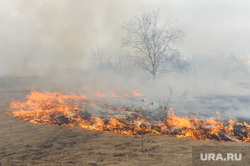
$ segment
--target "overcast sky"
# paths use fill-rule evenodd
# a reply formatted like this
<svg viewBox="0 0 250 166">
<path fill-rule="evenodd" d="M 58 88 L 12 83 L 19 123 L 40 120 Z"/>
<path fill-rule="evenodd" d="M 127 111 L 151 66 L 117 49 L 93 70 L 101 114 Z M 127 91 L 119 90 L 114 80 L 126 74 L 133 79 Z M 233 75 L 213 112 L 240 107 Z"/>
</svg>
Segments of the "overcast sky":
<svg viewBox="0 0 250 166">
<path fill-rule="evenodd" d="M 0 0 L 0 55 L 1 59 L 0 64 L 0 75 L 9 74 L 23 75 L 23 73 L 34 74 L 40 74 L 45 71 L 64 68 L 75 67 L 83 67 L 87 65 L 85 58 L 93 48 L 100 47 L 109 52 L 114 51 L 119 48 L 121 39 L 123 35 L 121 26 L 125 21 L 129 21 L 135 15 L 139 15 L 145 12 L 160 9 L 160 14 L 162 19 L 176 20 L 176 26 L 184 31 L 185 35 L 183 41 L 179 46 L 182 51 L 187 55 L 199 54 L 206 56 L 223 53 L 228 54 L 232 53 L 239 56 L 247 62 L 250 58 L 250 1 L 244 0 L 156 0 L 51 0 L 13 0 L 9 1 L 5 0 Z"/>
</svg>

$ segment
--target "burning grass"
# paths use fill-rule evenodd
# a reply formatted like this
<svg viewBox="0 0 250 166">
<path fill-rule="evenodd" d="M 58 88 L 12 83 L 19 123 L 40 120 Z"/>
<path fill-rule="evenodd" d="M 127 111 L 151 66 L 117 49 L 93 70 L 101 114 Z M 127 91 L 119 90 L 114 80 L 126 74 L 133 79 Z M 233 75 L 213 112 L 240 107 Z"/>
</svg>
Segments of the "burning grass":
<svg viewBox="0 0 250 166">
<path fill-rule="evenodd" d="M 159 119 L 153 118 L 142 113 L 145 110 L 140 108 L 122 107 L 98 103 L 94 98 L 85 95 L 63 94 L 56 92 L 51 93 L 49 92 L 39 92 L 33 91 L 27 97 L 27 102 L 13 102 L 9 105 L 14 117 L 36 124 L 49 124 L 67 126 L 79 126 L 86 129 L 116 133 L 126 135 L 139 135 L 149 133 L 160 135 L 164 135 L 180 137 L 190 137 L 202 140 L 210 140 L 212 139 L 220 141 L 233 141 L 250 143 L 250 125 L 245 122 L 241 123 L 230 119 L 227 121 L 221 121 L 218 112 L 218 119 L 213 119 L 199 120 L 197 116 L 187 117 L 176 116 L 172 108 L 169 109 L 161 105 L 159 109 L 166 111 L 164 118 Z M 90 112 L 97 108 L 95 107 L 97 106 L 105 111 L 112 111 L 114 115 L 109 117 L 95 116 Z M 116 98 L 120 97 L 122 99 L 133 96 L 143 96 L 139 93 L 134 91 L 129 95 L 118 95 L 112 92 L 112 96 Z M 96 97 L 104 98 L 108 96 L 98 91 L 95 96 Z M 121 112 L 126 112 L 126 114 L 118 114 Z M 149 110 L 152 112 L 158 112 L 155 110 Z"/>
</svg>

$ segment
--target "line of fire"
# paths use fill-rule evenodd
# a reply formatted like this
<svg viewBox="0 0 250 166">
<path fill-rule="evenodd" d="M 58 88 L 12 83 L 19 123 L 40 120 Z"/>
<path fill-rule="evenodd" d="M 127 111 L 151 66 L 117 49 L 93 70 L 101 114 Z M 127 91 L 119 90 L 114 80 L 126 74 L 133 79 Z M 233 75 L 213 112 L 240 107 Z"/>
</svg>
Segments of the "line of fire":
<svg viewBox="0 0 250 166">
<path fill-rule="evenodd" d="M 220 112 L 217 112 L 218 116 L 216 119 L 211 118 L 209 119 L 201 120 L 195 115 L 190 117 L 184 116 L 184 117 L 175 115 L 174 108 L 168 108 L 165 106 L 161 105 L 155 110 L 142 106 L 138 107 L 125 107 L 117 105 L 111 105 L 98 103 L 98 98 L 120 98 L 121 101 L 125 98 L 134 98 L 138 99 L 143 97 L 143 94 L 133 91 L 129 94 L 116 95 L 113 91 L 111 97 L 98 91 L 97 91 L 95 95 L 90 97 L 86 95 L 64 94 L 57 92 L 42 92 L 32 91 L 27 97 L 26 102 L 12 102 L 10 105 L 10 109 L 14 117 L 36 124 L 47 124 L 67 126 L 78 126 L 85 129 L 116 133 L 124 135 L 141 135 L 147 133 L 179 137 L 190 137 L 201 140 L 235 141 L 249 143 L 250 141 L 250 125 L 245 122 L 237 122 L 233 119 L 223 120 L 220 117 Z M 92 114 L 97 108 L 102 109 L 106 116 L 107 116 L 110 111 L 110 117 L 103 117 L 100 112 L 96 115 Z M 142 99 L 143 102 L 146 102 Z"/>
</svg>

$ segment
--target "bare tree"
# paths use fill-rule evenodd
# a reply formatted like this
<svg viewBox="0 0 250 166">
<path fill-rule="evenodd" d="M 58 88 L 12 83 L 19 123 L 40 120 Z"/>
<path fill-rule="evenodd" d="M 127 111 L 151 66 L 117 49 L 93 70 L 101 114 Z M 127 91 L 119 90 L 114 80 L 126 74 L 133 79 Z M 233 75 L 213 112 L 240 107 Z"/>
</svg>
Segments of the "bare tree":
<svg viewBox="0 0 250 166">
<path fill-rule="evenodd" d="M 113 53 L 111 59 L 113 68 L 118 71 L 120 71 L 126 67 L 126 66 L 130 66 L 129 65 L 127 61 L 128 61 L 126 54 L 121 50 L 123 49 L 118 49 L 117 51 Z"/>
<path fill-rule="evenodd" d="M 159 71 L 159 75 L 160 74 L 171 72 L 180 72 L 187 71 L 189 69 L 190 65 L 189 61 L 186 56 L 185 58 L 178 50 L 174 52 L 163 61 L 161 66 L 158 71 Z"/>
<path fill-rule="evenodd" d="M 160 65 L 166 58 L 168 56 L 176 49 L 175 45 L 177 41 L 181 40 L 184 35 L 182 31 L 177 29 L 172 26 L 173 22 L 166 23 L 160 26 L 160 22 L 159 11 L 150 13 L 144 14 L 140 17 L 135 17 L 135 19 L 123 25 L 123 29 L 125 29 L 127 33 L 122 42 L 124 46 L 131 48 L 132 52 L 133 61 L 143 69 L 151 73 L 154 80 L 155 79 Z"/>
<path fill-rule="evenodd" d="M 104 50 L 98 47 L 94 49 L 93 49 L 91 53 L 90 60 L 95 64 L 93 65 L 98 66 L 103 65 L 106 60 L 105 57 L 106 59 L 105 55 Z"/>
</svg>

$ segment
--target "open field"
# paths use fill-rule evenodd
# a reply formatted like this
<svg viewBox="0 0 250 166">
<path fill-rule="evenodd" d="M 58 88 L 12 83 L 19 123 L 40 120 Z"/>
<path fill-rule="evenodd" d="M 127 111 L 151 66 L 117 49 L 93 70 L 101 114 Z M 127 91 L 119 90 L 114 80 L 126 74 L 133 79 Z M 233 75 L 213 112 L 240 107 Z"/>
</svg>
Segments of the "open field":
<svg viewBox="0 0 250 166">
<path fill-rule="evenodd" d="M 23 0 L 0 1 L 0 23 L 1 27 L 0 56 L 0 166 L 169 166 L 250 166 L 250 46 L 250 30 L 249 16 L 250 1 L 242 0 L 243 2 L 223 0 L 207 2 L 192 0 L 187 3 L 174 0 L 146 1 L 90 0 L 79 1 L 61 0 L 54 1 L 48 0 L 39 1 Z"/>
<path fill-rule="evenodd" d="M 232 142 L 228 143 L 223 142 L 195 140 L 191 138 L 181 138 L 153 135 L 146 135 L 143 137 L 144 141 L 144 151 L 141 150 L 142 136 L 125 136 L 116 134 L 93 131 L 88 131 L 81 128 L 77 128 L 47 125 L 35 125 L 24 121 L 18 120 L 7 114 L 6 114 L 9 104 L 12 100 L 24 100 L 28 92 L 23 90 L 11 90 L 1 90 L 0 115 L 0 165 L 54 165 L 132 165 L 192 165 L 192 146 L 212 145 L 213 146 L 250 146 L 246 144 Z"/>
</svg>

